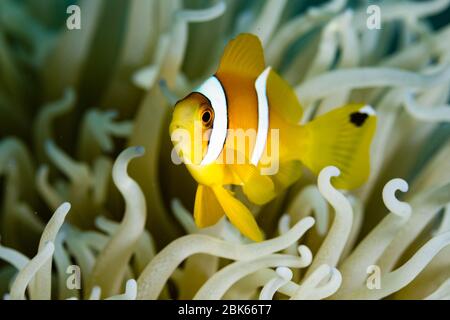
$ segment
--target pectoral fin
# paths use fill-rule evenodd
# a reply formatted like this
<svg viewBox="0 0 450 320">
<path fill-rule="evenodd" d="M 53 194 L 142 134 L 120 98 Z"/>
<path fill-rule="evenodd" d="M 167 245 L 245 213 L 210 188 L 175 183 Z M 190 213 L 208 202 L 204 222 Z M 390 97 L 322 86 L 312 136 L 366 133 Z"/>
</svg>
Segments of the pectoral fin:
<svg viewBox="0 0 450 320">
<path fill-rule="evenodd" d="M 270 177 L 265 175 L 261 175 L 258 169 L 254 165 L 246 164 L 242 164 L 233 166 L 233 169 L 242 181 L 243 191 L 247 198 L 252 202 L 258 205 L 262 205 L 268 202 L 273 199 L 276 195 L 274 183 Z"/>
<path fill-rule="evenodd" d="M 232 224 L 245 236 L 249 238 L 254 241 L 263 241 L 263 235 L 256 222 L 252 214 L 247 207 L 238 200 L 234 198 L 230 191 L 227 190 L 221 186 L 213 187 L 213 189 L 218 201 L 224 210 L 226 215 L 229 219 Z"/>
</svg>

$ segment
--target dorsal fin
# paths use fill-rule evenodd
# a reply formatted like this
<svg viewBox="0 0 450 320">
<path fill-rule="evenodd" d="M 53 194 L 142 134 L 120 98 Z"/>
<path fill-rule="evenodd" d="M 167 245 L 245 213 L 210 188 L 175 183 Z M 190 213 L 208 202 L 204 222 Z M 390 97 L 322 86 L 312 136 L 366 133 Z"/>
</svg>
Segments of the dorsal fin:
<svg viewBox="0 0 450 320">
<path fill-rule="evenodd" d="M 245 76 L 255 78 L 264 71 L 265 66 L 263 50 L 261 43 L 257 36 L 248 33 L 244 33 L 239 35 L 234 39 L 229 42 L 225 49 L 216 74 L 219 76 L 222 74 L 229 74 Z"/>
<path fill-rule="evenodd" d="M 292 87 L 272 69 L 269 75 L 267 83 L 267 88 L 269 103 L 271 108 L 274 108 L 279 115 L 282 116 L 285 121 L 296 124 L 300 121 L 302 116 L 303 112 L 302 108 Z"/>
</svg>

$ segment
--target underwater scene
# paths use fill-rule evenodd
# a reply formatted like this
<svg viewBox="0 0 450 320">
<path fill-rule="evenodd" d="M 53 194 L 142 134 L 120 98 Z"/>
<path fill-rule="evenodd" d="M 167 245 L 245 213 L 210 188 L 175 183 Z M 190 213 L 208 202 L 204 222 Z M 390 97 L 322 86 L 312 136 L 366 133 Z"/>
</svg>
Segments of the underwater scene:
<svg viewBox="0 0 450 320">
<path fill-rule="evenodd" d="M 375 300 L 450 300 L 450 0 L 413 1 L 325 0 L 0 0 L 0 300 Z"/>
</svg>

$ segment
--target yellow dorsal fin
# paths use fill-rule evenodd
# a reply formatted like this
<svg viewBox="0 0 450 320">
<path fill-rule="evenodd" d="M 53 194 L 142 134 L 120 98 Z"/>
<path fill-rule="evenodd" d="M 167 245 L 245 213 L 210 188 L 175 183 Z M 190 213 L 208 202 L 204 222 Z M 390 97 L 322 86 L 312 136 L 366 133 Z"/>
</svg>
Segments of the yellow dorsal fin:
<svg viewBox="0 0 450 320">
<path fill-rule="evenodd" d="M 252 34 L 244 33 L 239 35 L 234 39 L 229 42 L 224 51 L 217 73 L 218 77 L 222 74 L 231 74 L 245 76 L 255 78 L 263 72 L 265 67 L 263 49 L 261 43 L 257 36 Z"/>
<path fill-rule="evenodd" d="M 292 87 L 273 70 L 272 69 L 268 77 L 267 88 L 268 96 L 270 107 L 282 117 L 286 121 L 292 123 L 298 124 L 301 119 L 303 111 L 302 108 Z"/>
</svg>

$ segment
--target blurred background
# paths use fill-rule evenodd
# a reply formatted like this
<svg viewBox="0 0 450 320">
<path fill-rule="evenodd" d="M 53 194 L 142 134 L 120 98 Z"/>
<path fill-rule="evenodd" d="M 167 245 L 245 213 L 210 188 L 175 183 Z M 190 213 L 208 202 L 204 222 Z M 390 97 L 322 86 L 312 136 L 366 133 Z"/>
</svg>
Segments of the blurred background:
<svg viewBox="0 0 450 320">
<path fill-rule="evenodd" d="M 174 165 L 171 160 L 171 146 L 168 127 L 173 103 L 214 72 L 225 44 L 240 32 L 257 33 L 265 46 L 267 63 L 281 72 L 292 85 L 300 85 L 308 76 L 308 69 L 324 37 L 324 27 L 345 12 L 352 16 L 350 21 L 361 43 L 370 38 L 375 45 L 355 48 L 361 56 L 347 67 L 381 66 L 383 60 L 449 27 L 450 13 L 448 1 L 413 1 L 410 20 L 407 12 L 384 12 L 382 8 L 404 3 L 400 1 L 375 1 L 227 0 L 222 2 L 210 0 L 0 0 L 0 232 L 2 245 L 16 249 L 28 256 L 35 253 L 43 227 L 57 206 L 67 200 L 73 205 L 67 221 L 80 230 L 93 230 L 95 217 L 102 215 L 119 222 L 124 212 L 124 202 L 111 180 L 111 168 L 117 156 L 126 146 L 141 145 L 146 148 L 146 156 L 132 161 L 129 171 L 143 189 L 147 202 L 147 225 L 159 249 L 184 233 L 171 211 L 171 201 L 177 197 L 188 210 L 192 211 L 196 184 L 182 165 Z M 411 156 L 394 171 L 386 171 L 366 197 L 368 205 L 374 212 L 383 205 L 379 196 L 382 185 L 389 179 L 400 175 L 411 182 L 431 157 L 450 138 L 450 125 L 437 123 L 427 126 L 426 137 L 416 145 L 417 156 Z M 295 194 L 316 178 L 306 175 L 304 179 L 264 208 L 252 208 L 258 213 L 258 220 L 268 235 L 276 232 L 276 222 Z M 381 4 L 381 15 L 392 13 L 392 17 L 378 30 L 357 29 L 358 19 L 366 15 L 365 9 L 371 4 Z M 69 30 L 66 22 L 77 12 L 67 10 L 72 4 L 80 7 L 80 29 Z M 339 66 L 342 48 L 337 46 L 330 64 L 323 66 L 319 73 L 347 66 Z M 380 214 L 370 215 L 360 234 L 366 234 L 380 219 Z M 369 92 L 360 89 L 351 97 L 378 100 Z M 417 72 L 425 63 L 420 60 L 416 65 L 398 67 Z M 428 62 L 439 57 L 430 55 Z M 373 193 L 377 195 L 374 200 L 369 196 Z"/>
</svg>

